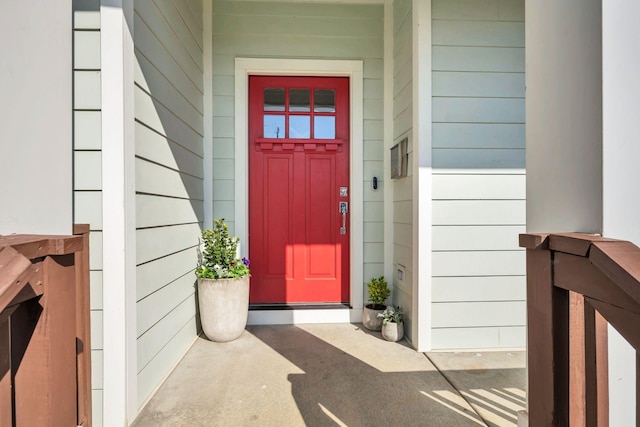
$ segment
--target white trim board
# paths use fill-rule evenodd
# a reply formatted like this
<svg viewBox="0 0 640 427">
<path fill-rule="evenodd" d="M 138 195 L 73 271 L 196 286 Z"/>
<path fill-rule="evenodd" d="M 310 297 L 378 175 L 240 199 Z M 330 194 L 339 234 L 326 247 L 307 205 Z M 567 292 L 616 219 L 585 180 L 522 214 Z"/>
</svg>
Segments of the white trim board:
<svg viewBox="0 0 640 427">
<path fill-rule="evenodd" d="M 102 1 L 100 6 L 101 26 L 100 36 L 101 40 L 102 161 L 103 271 L 103 373 L 103 415 L 103 425 L 127 425 L 137 416 L 136 301 L 136 261 L 134 107 L 134 68 L 135 60 L 133 35 L 131 31 L 134 13 L 133 0 Z"/>
<path fill-rule="evenodd" d="M 362 318 L 362 308 L 358 309 L 352 309 L 345 308 L 341 309 L 321 309 L 277 310 L 250 310 L 248 317 L 248 325 L 277 325 L 327 323 L 360 323 Z"/>
<path fill-rule="evenodd" d="M 351 259 L 350 272 L 350 303 L 352 308 L 357 311 L 362 309 L 364 296 L 363 268 L 364 264 L 363 251 L 364 238 L 363 225 L 363 113 L 363 62 L 359 60 L 322 60 L 255 58 L 236 58 L 235 63 L 235 182 L 236 194 L 245 195 L 235 198 L 235 216 L 236 234 L 244 243 L 242 250 L 245 256 L 248 252 L 248 96 L 248 75 L 295 75 L 318 76 L 344 76 L 350 78 L 350 175 L 351 207 L 350 230 Z M 331 310 L 319 310 L 316 323 L 331 322 Z M 288 312 L 291 319 L 298 316 Z M 310 310 L 292 310 L 296 313 Z"/>
</svg>

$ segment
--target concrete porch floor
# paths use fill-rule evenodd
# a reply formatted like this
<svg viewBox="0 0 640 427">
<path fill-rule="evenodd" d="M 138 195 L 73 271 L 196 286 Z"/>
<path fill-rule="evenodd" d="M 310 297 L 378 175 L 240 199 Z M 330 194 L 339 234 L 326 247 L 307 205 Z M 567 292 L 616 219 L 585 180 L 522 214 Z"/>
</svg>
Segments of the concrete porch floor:
<svg viewBox="0 0 640 427">
<path fill-rule="evenodd" d="M 394 343 L 385 341 L 379 333 L 367 331 L 359 324 L 314 324 L 310 325 L 264 326 L 249 326 L 238 340 L 227 343 L 216 343 L 199 338 L 135 421 L 134 426 L 365 426 L 389 425 L 438 426 L 515 426 L 517 422 L 516 412 L 525 408 L 525 352 L 417 353 L 406 342 Z"/>
</svg>

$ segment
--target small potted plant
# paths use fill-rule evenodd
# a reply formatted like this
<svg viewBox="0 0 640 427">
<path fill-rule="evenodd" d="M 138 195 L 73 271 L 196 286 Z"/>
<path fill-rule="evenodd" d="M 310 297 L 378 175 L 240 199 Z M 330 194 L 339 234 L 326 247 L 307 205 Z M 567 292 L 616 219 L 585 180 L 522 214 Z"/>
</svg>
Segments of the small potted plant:
<svg viewBox="0 0 640 427">
<path fill-rule="evenodd" d="M 368 329 L 374 331 L 380 331 L 382 327 L 382 320 L 377 316 L 387 308 L 385 302 L 391 292 L 388 287 L 387 283 L 383 275 L 378 278 L 372 278 L 370 282 L 367 284 L 370 303 L 364 306 L 362 319 L 363 325 Z"/>
<path fill-rule="evenodd" d="M 203 250 L 199 253 L 199 261 L 196 273 L 198 280 L 198 298 L 202 328 L 206 336 L 213 341 L 224 342 L 233 340 L 239 337 L 245 328 L 248 318 L 249 294 L 249 260 L 245 258 L 240 259 L 238 253 L 239 238 L 234 237 L 229 235 L 228 226 L 223 219 L 217 219 L 213 229 L 207 229 L 202 231 Z"/>
<path fill-rule="evenodd" d="M 396 342 L 402 339 L 404 335 L 404 314 L 402 309 L 399 305 L 395 307 L 390 306 L 377 316 L 382 319 L 382 326 L 381 333 L 384 338 L 389 341 Z"/>
</svg>

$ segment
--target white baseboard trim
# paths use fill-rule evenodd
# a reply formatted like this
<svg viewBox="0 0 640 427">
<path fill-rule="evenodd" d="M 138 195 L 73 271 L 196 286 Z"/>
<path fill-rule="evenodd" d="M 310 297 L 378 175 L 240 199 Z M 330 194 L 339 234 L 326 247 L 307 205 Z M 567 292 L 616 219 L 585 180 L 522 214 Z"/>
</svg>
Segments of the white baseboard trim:
<svg viewBox="0 0 640 427">
<path fill-rule="evenodd" d="M 248 325 L 275 325 L 298 324 L 321 323 L 357 323 L 361 322 L 362 316 L 362 309 L 353 309 L 346 308 L 342 309 L 303 309 L 281 310 L 249 310 Z"/>
</svg>

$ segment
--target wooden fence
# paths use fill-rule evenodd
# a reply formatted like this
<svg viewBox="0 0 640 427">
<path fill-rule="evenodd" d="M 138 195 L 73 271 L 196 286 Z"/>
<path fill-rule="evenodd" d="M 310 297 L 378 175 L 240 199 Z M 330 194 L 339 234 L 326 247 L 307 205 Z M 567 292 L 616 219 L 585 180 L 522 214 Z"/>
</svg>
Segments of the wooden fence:
<svg viewBox="0 0 640 427">
<path fill-rule="evenodd" d="M 85 225 L 74 226 L 75 236 L 16 235 L 0 236 L 0 426 L 91 426 L 90 338 L 89 305 L 89 227 Z"/>
<path fill-rule="evenodd" d="M 599 235 L 563 234 L 520 234 L 520 246 L 527 249 L 527 279 L 528 377 L 529 426 L 607 426 L 609 421 L 608 376 L 608 352 L 607 321 L 638 351 L 640 347 L 640 248 L 628 242 L 603 238 Z M 636 419 L 640 421 L 640 405 L 636 404 Z M 639 389 L 635 398 L 640 399 Z M 640 357 L 635 364 L 640 366 Z"/>
</svg>

